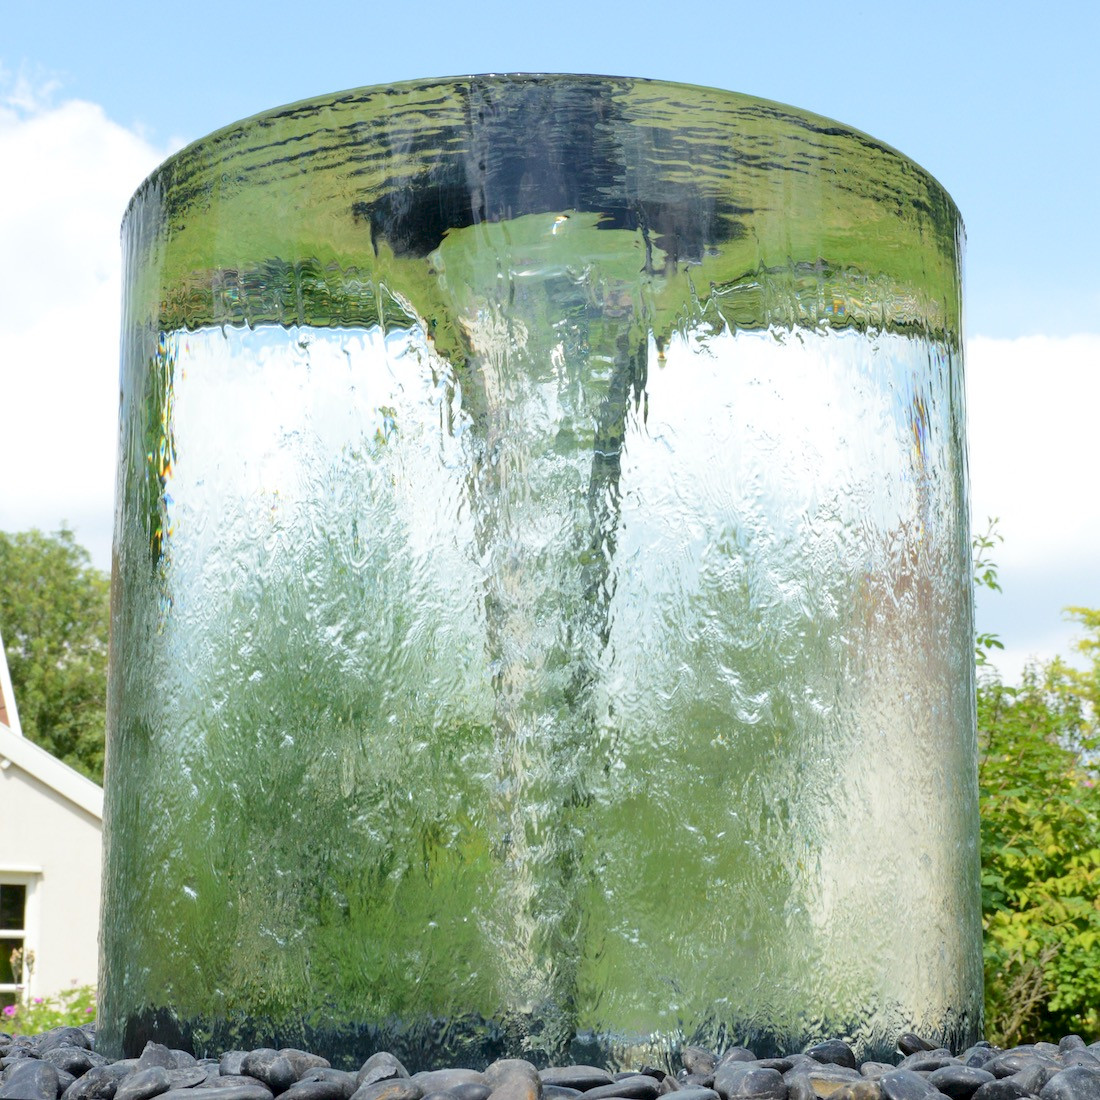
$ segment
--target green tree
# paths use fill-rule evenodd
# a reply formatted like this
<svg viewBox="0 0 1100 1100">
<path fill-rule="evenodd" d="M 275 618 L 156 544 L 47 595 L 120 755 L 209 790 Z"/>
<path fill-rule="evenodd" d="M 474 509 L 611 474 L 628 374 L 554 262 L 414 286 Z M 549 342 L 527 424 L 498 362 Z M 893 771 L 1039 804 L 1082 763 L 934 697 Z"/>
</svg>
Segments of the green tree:
<svg viewBox="0 0 1100 1100">
<path fill-rule="evenodd" d="M 36 530 L 13 534 L 0 532 L 0 624 L 23 734 L 89 777 L 101 783 L 104 754 L 106 677 L 109 619 L 109 578 L 91 566 L 89 553 L 75 541 L 73 532 L 64 526 L 52 535 Z"/>
<path fill-rule="evenodd" d="M 1099 738 L 1097 701 L 1100 696 L 1100 612 L 1082 608 L 1069 609 L 1088 631 L 1076 648 L 1092 665 L 1084 672 L 1059 659 L 1026 668 L 1017 686 L 1006 685 L 985 658 L 991 648 L 1001 648 L 996 636 L 978 634 L 975 647 L 980 674 L 977 695 L 981 820 L 986 1029 L 989 1037 L 1009 1045 L 1025 1037 L 1055 1039 L 1072 1031 L 1095 1032 L 1100 1024 L 1100 811 L 1095 765 Z M 988 555 L 999 539 L 994 524 L 974 541 L 976 584 L 1000 591 L 996 566 Z"/>
</svg>

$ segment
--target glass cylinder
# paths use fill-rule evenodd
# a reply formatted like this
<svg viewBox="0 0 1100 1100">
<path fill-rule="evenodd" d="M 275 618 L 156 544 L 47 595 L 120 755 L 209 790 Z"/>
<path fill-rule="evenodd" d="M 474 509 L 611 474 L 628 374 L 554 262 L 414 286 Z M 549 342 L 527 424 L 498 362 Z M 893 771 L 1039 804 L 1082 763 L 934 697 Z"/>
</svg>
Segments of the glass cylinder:
<svg viewBox="0 0 1100 1100">
<path fill-rule="evenodd" d="M 105 825 L 106 859 L 99 1045 L 132 1056 L 149 1037 L 204 1052 L 261 1045 L 309 1047 L 349 1064 L 388 1048 L 410 1065 L 484 1064 L 501 1055 L 622 1065 L 672 1063 L 682 1042 L 786 1052 L 827 1036 L 846 1035 L 864 1056 L 884 1055 L 906 1029 L 958 1045 L 978 1036 L 982 995 L 971 591 L 960 299 L 961 219 L 948 194 L 916 164 L 869 136 L 803 111 L 729 92 L 624 78 L 525 75 L 467 77 L 362 89 L 277 109 L 217 132 L 171 157 L 137 191 L 123 223 L 126 269 Z"/>
</svg>

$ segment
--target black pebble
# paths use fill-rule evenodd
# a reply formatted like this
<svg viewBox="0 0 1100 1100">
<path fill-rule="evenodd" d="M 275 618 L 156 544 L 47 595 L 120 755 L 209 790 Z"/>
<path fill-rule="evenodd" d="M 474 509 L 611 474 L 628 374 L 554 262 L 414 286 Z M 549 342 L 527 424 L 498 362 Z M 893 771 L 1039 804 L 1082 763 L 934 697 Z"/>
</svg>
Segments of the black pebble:
<svg viewBox="0 0 1100 1100">
<path fill-rule="evenodd" d="M 611 1075 L 605 1070 L 597 1067 L 581 1065 L 573 1065 L 561 1067 L 552 1067 L 538 1071 L 544 1086 L 554 1085 L 583 1091 L 612 1083 Z"/>
<path fill-rule="evenodd" d="M 681 1063 L 688 1074 L 712 1074 L 716 1067 L 718 1060 L 714 1053 L 704 1048 L 696 1046 L 686 1046 L 681 1049 Z"/>
<path fill-rule="evenodd" d="M 961 1065 L 948 1065 L 934 1071 L 929 1075 L 928 1082 L 953 1100 L 968 1100 L 980 1086 L 995 1079 L 991 1073 L 982 1069 Z"/>
<path fill-rule="evenodd" d="M 280 1095 L 288 1100 L 348 1100 L 351 1094 L 346 1092 L 343 1085 L 339 1082 L 330 1080 L 299 1080 L 286 1091 Z"/>
<path fill-rule="evenodd" d="M 654 1078 L 647 1075 L 633 1074 L 607 1084 L 585 1091 L 586 1100 L 604 1100 L 609 1097 L 620 1097 L 626 1100 L 656 1100 L 661 1083 Z"/>
<path fill-rule="evenodd" d="M 1031 1095 L 1029 1089 L 1024 1085 L 1010 1077 L 997 1079 L 983 1084 L 972 1094 L 971 1100 L 1020 1100 Z"/>
<path fill-rule="evenodd" d="M 284 1091 L 297 1080 L 297 1075 L 288 1059 L 272 1048 L 259 1048 L 248 1053 L 242 1064 L 242 1072 L 259 1080 L 277 1094 Z"/>
<path fill-rule="evenodd" d="M 367 1059 L 360 1068 L 356 1076 L 357 1087 L 379 1081 L 399 1078 L 406 1079 L 410 1076 L 406 1068 L 395 1056 L 388 1052 L 379 1052 Z"/>
<path fill-rule="evenodd" d="M 937 1046 L 912 1032 L 901 1034 L 897 1041 L 897 1048 L 903 1055 L 907 1056 L 924 1051 L 933 1051 Z"/>
<path fill-rule="evenodd" d="M 8 1068 L 0 1088 L 0 1097 L 4 1100 L 57 1100 L 59 1079 L 57 1069 L 49 1063 L 35 1058 L 25 1058 Z"/>
<path fill-rule="evenodd" d="M 935 1087 L 924 1077 L 914 1071 L 905 1069 L 895 1069 L 877 1079 L 886 1100 L 933 1100 L 940 1095 Z"/>
<path fill-rule="evenodd" d="M 136 1071 L 120 1082 L 114 1095 L 114 1100 L 146 1100 L 170 1089 L 171 1085 L 167 1069 L 162 1066 L 152 1066 Z"/>
<path fill-rule="evenodd" d="M 807 1049 L 805 1053 L 820 1063 L 838 1065 L 851 1069 L 856 1069 L 856 1058 L 852 1049 L 844 1040 L 832 1039 L 817 1044 Z"/>
<path fill-rule="evenodd" d="M 1075 1066 L 1063 1070 L 1050 1079 L 1040 1092 L 1041 1100 L 1100 1100 L 1100 1073 L 1084 1066 Z"/>
</svg>

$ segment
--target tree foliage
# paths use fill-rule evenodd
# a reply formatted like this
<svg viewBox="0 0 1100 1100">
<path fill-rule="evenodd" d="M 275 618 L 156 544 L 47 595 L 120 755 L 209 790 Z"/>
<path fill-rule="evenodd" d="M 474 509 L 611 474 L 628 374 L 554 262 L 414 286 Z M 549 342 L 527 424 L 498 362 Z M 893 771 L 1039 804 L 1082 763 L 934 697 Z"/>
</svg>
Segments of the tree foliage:
<svg viewBox="0 0 1100 1100">
<path fill-rule="evenodd" d="M 1100 734 L 1097 724 L 1100 677 L 1100 612 L 1078 608 L 1070 610 L 1088 632 L 1077 648 L 1092 664 L 1086 672 L 1058 660 L 1026 668 L 1018 685 L 1005 685 L 988 664 L 983 668 L 977 692 L 981 810 L 982 879 L 987 1035 L 1002 1043 L 1059 1038 L 1071 1032 L 1094 1033 L 1100 1025 L 1100 794 L 1095 771 Z M 987 557 L 993 541 L 975 539 L 976 582 L 997 589 L 996 567 Z M 982 665 L 983 636 L 978 635 L 978 664 Z"/>
<path fill-rule="evenodd" d="M 109 577 L 91 566 L 89 553 L 75 541 L 72 531 L 63 526 L 54 535 L 35 530 L 14 534 L 0 533 L 0 624 L 23 734 L 98 783 L 102 781 L 105 732 L 107 649 L 109 622 Z"/>
</svg>

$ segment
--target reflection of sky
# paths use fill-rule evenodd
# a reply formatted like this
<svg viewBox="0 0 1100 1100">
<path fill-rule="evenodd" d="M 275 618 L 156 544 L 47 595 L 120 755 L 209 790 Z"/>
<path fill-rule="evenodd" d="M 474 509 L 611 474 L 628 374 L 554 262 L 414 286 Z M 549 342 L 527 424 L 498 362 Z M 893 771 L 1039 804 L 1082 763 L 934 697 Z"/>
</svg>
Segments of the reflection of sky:
<svg viewBox="0 0 1100 1100">
<path fill-rule="evenodd" d="M 630 414 L 622 461 L 618 565 L 649 573 L 673 568 L 675 584 L 691 588 L 706 547 L 725 531 L 741 543 L 754 537 L 776 545 L 828 539 L 830 526 L 867 526 L 886 533 L 915 517 L 924 460 L 934 481 L 951 482 L 954 466 L 944 448 L 951 412 L 928 400 L 928 357 L 923 344 L 894 335 L 869 340 L 849 331 L 828 335 L 725 332 L 716 336 L 676 336 L 661 363 L 651 348 L 646 417 Z M 461 526 L 463 483 L 472 457 L 462 438 L 470 423 L 453 392 L 449 369 L 405 332 L 287 330 L 206 330 L 181 337 L 174 402 L 178 454 L 169 491 L 177 540 L 192 523 L 214 540 L 216 529 L 200 517 L 249 511 L 259 535 L 276 518 L 308 513 L 323 489 L 318 472 L 360 462 L 368 469 L 385 446 L 394 480 L 394 504 L 403 515 L 412 553 L 429 555 L 443 523 Z M 562 379 L 560 344 L 548 349 L 550 377 Z M 539 417 L 563 412 L 539 402 Z M 456 542 L 473 539 L 471 526 Z"/>
</svg>

